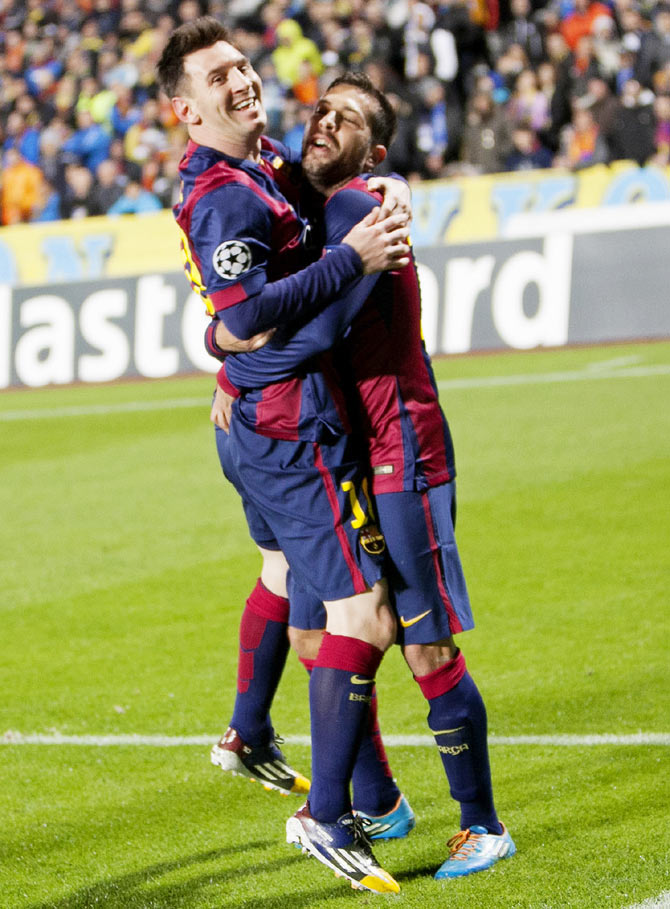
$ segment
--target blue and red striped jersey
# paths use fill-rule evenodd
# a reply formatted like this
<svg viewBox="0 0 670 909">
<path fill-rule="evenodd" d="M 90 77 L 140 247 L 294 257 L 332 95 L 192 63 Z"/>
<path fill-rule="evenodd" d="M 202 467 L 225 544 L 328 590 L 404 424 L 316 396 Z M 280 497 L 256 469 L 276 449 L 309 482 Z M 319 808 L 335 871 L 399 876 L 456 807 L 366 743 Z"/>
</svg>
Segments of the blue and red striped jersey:
<svg viewBox="0 0 670 909">
<path fill-rule="evenodd" d="M 421 335 L 421 298 L 416 268 L 413 261 L 404 268 L 380 275 L 366 303 L 353 321 L 345 342 L 338 348 L 338 365 L 343 379 L 351 378 L 352 392 L 349 397 L 356 404 L 350 410 L 367 444 L 373 479 L 373 492 L 380 493 L 415 489 L 420 490 L 446 482 L 455 476 L 454 450 L 448 423 L 441 409 L 432 367 Z M 373 206 L 365 179 L 358 177 L 330 197 L 325 206 L 326 239 L 332 244 Z"/>
<path fill-rule="evenodd" d="M 427 488 L 448 481 L 455 476 L 454 450 L 448 423 L 441 409 L 431 364 L 422 340 L 420 291 L 414 263 L 396 272 L 367 276 L 354 283 L 349 291 L 281 345 L 276 342 L 254 352 L 227 358 L 225 372 L 235 388 L 254 388 L 281 381 L 299 367 L 301 361 L 331 347 L 346 334 L 345 341 L 336 347 L 336 363 L 342 385 L 348 389 L 348 408 L 367 444 L 373 475 L 373 489 L 376 493 Z M 326 244 L 338 243 L 348 230 L 379 202 L 368 190 L 365 176 L 353 180 L 330 197 L 323 212 Z"/>
<path fill-rule="evenodd" d="M 299 164 L 283 146 L 263 138 L 260 162 L 234 158 L 190 141 L 180 165 L 181 193 L 173 212 L 181 232 L 186 271 L 193 288 L 200 294 L 210 314 L 222 320 L 238 338 L 247 338 L 274 325 L 294 326 L 307 320 L 338 295 L 361 273 L 361 260 L 352 247 L 341 243 L 319 258 L 321 251 L 310 248 L 308 223 L 298 214 Z M 322 364 L 315 359 L 271 388 L 258 388 L 246 397 L 242 418 L 259 433 L 282 439 L 321 440 L 331 433 L 340 434 L 349 430 L 339 384 L 333 382 L 327 354 Z"/>
</svg>

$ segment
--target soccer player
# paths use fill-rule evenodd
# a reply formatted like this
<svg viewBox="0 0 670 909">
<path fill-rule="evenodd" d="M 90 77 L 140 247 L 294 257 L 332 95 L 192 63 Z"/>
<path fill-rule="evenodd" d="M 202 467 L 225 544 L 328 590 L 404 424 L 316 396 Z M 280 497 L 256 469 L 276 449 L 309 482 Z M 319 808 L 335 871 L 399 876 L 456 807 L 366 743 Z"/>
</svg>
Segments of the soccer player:
<svg viewBox="0 0 670 909">
<path fill-rule="evenodd" d="M 343 397 L 325 358 L 246 400 L 252 407 L 251 420 L 235 420 L 236 467 L 254 468 L 253 499 L 300 583 L 325 603 L 328 635 L 322 642 L 310 679 L 313 778 L 310 792 L 309 843 L 315 854 L 359 888 L 382 892 L 399 892 L 398 884 L 378 863 L 351 810 L 349 786 L 379 662 L 395 636 L 395 623 L 383 577 L 383 538 L 374 527 L 363 488 L 364 471 L 353 447 Z M 259 78 L 216 20 L 205 17 L 180 26 L 169 39 L 158 64 L 159 78 L 180 120 L 187 124 L 190 141 L 181 165 L 182 195 L 175 209 L 193 284 L 198 287 L 209 308 L 237 338 L 247 339 L 276 325 L 295 324 L 338 296 L 356 278 L 387 268 L 407 265 L 407 230 L 398 217 L 368 217 L 316 262 L 309 263 L 306 226 L 289 200 L 295 193 L 290 170 L 270 143 L 260 140 L 265 123 Z M 273 613 L 276 603 L 264 598 L 258 609 Z M 337 728 L 337 748 L 332 747 L 332 733 Z"/>
<path fill-rule="evenodd" d="M 399 622 L 398 637 L 405 658 L 430 706 L 428 718 L 454 798 L 460 802 L 462 831 L 449 840 L 450 853 L 435 875 L 437 879 L 458 877 L 485 869 L 516 851 L 513 841 L 495 812 L 488 755 L 486 712 L 480 695 L 452 635 L 473 627 L 469 600 L 454 536 L 455 506 L 455 466 L 450 430 L 439 405 L 432 369 L 420 336 L 420 297 L 414 267 L 364 279 L 370 295 L 362 309 L 353 294 L 328 308 L 281 346 L 270 344 L 257 352 L 227 358 L 223 368 L 232 387 L 243 391 L 234 404 L 231 434 L 249 410 L 245 389 L 277 381 L 294 372 L 303 357 L 313 356 L 339 339 L 351 314 L 355 315 L 348 336 L 337 352 L 341 379 L 353 377 L 349 401 L 358 432 L 367 442 L 377 512 L 393 565 L 388 577 Z M 336 242 L 349 226 L 376 203 L 360 173 L 382 160 L 392 134 L 393 116 L 387 101 L 363 76 L 350 75 L 334 81 L 319 102 L 305 134 L 302 168 L 326 201 L 324 215 L 327 244 Z M 292 638 L 302 652 L 309 652 L 320 632 L 312 630 L 314 605 L 294 590 L 291 605 Z M 287 822 L 288 840 L 304 843 L 309 837 L 309 818 L 302 810 Z M 215 412 L 215 418 L 225 424 L 226 416 Z"/>
</svg>

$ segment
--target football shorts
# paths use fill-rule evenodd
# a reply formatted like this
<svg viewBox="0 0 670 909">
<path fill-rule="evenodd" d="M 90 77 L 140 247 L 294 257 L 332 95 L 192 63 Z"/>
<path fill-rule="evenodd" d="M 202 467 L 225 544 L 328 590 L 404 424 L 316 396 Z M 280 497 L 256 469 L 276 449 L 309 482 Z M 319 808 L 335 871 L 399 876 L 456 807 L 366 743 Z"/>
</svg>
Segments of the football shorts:
<svg viewBox="0 0 670 909">
<path fill-rule="evenodd" d="M 246 427 L 241 420 L 233 419 L 228 443 L 233 469 L 242 485 L 246 497 L 269 528 L 287 560 L 296 584 L 323 601 L 345 598 L 368 589 L 385 574 L 385 546 L 383 538 L 375 524 L 368 496 L 367 480 L 353 449 L 350 437 L 342 436 L 327 444 L 308 441 L 293 441 L 274 439 L 259 435 Z"/>
<path fill-rule="evenodd" d="M 421 492 L 409 491 L 379 494 L 374 498 L 378 519 L 385 538 L 389 560 L 387 576 L 391 598 L 398 618 L 398 644 L 430 643 L 474 627 L 468 593 L 454 534 L 455 510 L 455 482 L 451 481 Z"/>
<path fill-rule="evenodd" d="M 256 545 L 266 550 L 279 551 L 280 547 L 271 529 L 263 518 L 247 495 L 233 462 L 228 433 L 216 426 L 215 431 L 215 436 L 218 454 L 223 473 L 227 479 L 235 488 L 240 496 L 250 535 Z"/>
</svg>

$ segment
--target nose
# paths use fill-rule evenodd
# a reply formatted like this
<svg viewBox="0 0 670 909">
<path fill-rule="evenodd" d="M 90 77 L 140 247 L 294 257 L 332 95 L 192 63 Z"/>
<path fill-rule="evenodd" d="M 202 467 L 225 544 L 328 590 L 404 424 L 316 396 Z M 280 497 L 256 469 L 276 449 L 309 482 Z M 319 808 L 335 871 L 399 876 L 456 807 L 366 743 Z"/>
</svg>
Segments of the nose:
<svg viewBox="0 0 670 909">
<path fill-rule="evenodd" d="M 334 110 L 331 110 L 321 116 L 320 121 L 320 127 L 324 129 L 335 130 L 337 126 L 337 119 L 336 114 Z"/>
<path fill-rule="evenodd" d="M 244 72 L 237 67 L 234 67 L 229 73 L 229 82 L 235 91 L 241 88 L 248 88 L 251 84 L 251 80 L 247 73 Z"/>
</svg>

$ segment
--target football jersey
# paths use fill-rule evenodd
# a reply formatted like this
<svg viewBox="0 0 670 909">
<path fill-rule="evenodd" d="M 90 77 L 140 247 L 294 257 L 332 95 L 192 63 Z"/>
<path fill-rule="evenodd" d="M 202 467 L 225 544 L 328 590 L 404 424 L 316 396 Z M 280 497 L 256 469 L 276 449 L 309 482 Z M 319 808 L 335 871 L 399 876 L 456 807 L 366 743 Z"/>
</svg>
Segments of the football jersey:
<svg viewBox="0 0 670 909">
<path fill-rule="evenodd" d="M 323 256 L 310 246 L 309 225 L 297 212 L 299 176 L 297 160 L 280 144 L 262 139 L 260 162 L 234 158 L 191 141 L 180 164 L 181 194 L 174 212 L 181 234 L 186 271 L 193 288 L 201 296 L 210 314 L 223 321 L 233 334 L 244 339 L 275 325 L 297 325 L 311 317 L 361 274 L 361 259 L 352 247 L 341 243 Z M 326 355 L 321 363 L 316 358 L 303 363 L 299 370 L 269 388 L 256 387 L 240 403 L 240 418 L 259 433 L 282 439 L 320 440 L 349 431 L 342 394 Z"/>
<path fill-rule="evenodd" d="M 421 300 L 414 262 L 399 271 L 368 276 L 356 282 L 343 299 L 331 304 L 309 324 L 297 331 L 283 346 L 269 345 L 255 352 L 228 357 L 224 368 L 233 388 L 278 382 L 298 367 L 302 359 L 329 348 L 345 335 L 345 340 L 334 349 L 341 384 L 348 389 L 348 409 L 366 443 L 373 476 L 373 491 L 377 493 L 425 489 L 449 481 L 455 476 L 454 450 L 448 423 L 440 407 L 432 367 L 421 337 Z M 334 244 L 378 202 L 367 189 L 366 177 L 358 177 L 329 197 L 323 213 L 326 243 Z"/>
</svg>

